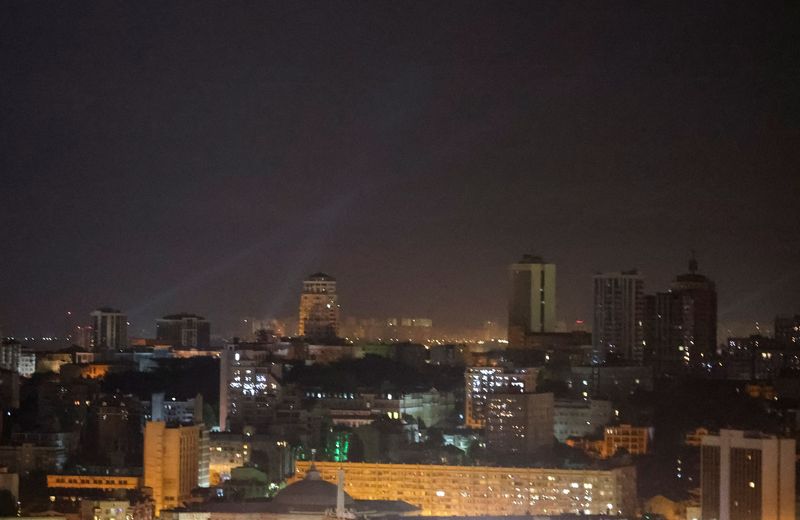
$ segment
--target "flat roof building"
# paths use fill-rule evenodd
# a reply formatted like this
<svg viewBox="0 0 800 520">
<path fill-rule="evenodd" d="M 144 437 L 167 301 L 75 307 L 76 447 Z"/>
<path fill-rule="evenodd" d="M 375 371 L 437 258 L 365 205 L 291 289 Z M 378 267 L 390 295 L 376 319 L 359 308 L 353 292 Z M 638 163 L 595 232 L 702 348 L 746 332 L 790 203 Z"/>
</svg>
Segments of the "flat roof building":
<svg viewBox="0 0 800 520">
<path fill-rule="evenodd" d="M 579 514 L 634 514 L 636 507 L 636 475 L 634 467 L 623 467 L 610 470 L 592 470 L 432 465 L 316 462 L 315 466 L 325 481 L 336 482 L 339 469 L 344 471 L 345 491 L 355 499 L 382 500 L 401 500 L 420 508 L 423 516 L 481 516 Z M 313 463 L 298 460 L 295 480 L 302 479 Z"/>
<path fill-rule="evenodd" d="M 723 430 L 717 435 L 706 435 L 702 437 L 701 454 L 701 520 L 795 520 L 795 484 L 796 440 L 734 430 Z"/>
</svg>

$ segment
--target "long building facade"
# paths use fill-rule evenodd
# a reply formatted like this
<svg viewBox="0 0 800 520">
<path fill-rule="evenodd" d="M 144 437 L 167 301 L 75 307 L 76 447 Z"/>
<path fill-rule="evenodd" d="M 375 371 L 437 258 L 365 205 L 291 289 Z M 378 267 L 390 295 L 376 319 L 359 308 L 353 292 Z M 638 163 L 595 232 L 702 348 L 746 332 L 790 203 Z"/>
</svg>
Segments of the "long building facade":
<svg viewBox="0 0 800 520">
<path fill-rule="evenodd" d="M 623 467 L 610 470 L 578 470 L 530 468 L 362 463 L 315 462 L 316 468 L 327 482 L 336 482 L 339 469 L 344 471 L 345 491 L 355 499 L 382 500 L 402 500 L 420 508 L 420 514 L 427 516 L 485 516 L 584 514 L 610 514 L 633 515 L 636 508 L 636 475 L 634 467 Z M 294 481 L 304 478 L 312 463 L 307 461 L 298 461 Z"/>
</svg>

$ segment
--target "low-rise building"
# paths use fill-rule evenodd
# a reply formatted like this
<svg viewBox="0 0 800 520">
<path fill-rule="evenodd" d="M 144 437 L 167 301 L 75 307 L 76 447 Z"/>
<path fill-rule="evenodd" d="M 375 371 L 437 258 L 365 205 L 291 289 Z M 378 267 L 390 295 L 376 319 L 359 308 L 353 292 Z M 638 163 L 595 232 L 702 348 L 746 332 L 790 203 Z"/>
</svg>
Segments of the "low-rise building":
<svg viewBox="0 0 800 520">
<path fill-rule="evenodd" d="M 154 509 L 152 500 L 144 500 L 133 502 L 126 500 L 96 500 L 82 499 L 80 503 L 80 520 L 153 520 L 154 516 Z"/>
<path fill-rule="evenodd" d="M 611 401 L 588 399 L 557 399 L 554 403 L 554 435 L 559 442 L 564 442 L 571 437 L 584 437 L 594 434 L 615 418 L 615 412 Z"/>
<path fill-rule="evenodd" d="M 70 432 L 50 433 L 26 432 L 19 432 L 12 434 L 9 444 L 0 446 L 0 466 L 6 466 L 10 471 L 22 474 L 34 471 L 43 471 L 47 472 L 60 471 L 66 463 L 70 453 L 74 450 L 77 437 Z"/>
<path fill-rule="evenodd" d="M 601 458 L 609 458 L 615 455 L 617 451 L 623 449 L 632 455 L 643 455 L 648 453 L 650 441 L 652 434 L 652 428 L 632 426 L 628 424 L 623 424 L 618 426 L 606 427 L 604 430 L 604 438 L 601 446 L 600 453 Z"/>
<path fill-rule="evenodd" d="M 643 455 L 649 453 L 649 443 L 652 436 L 652 428 L 638 427 L 625 424 L 603 428 L 603 438 L 595 440 L 588 438 L 568 438 L 566 444 L 572 447 L 584 450 L 588 455 L 602 459 L 612 458 L 620 450 L 624 450 L 631 455 Z"/>
<path fill-rule="evenodd" d="M 64 489 L 91 489 L 108 491 L 113 490 L 125 489 L 132 490 L 142 487 L 142 478 L 139 476 L 98 474 L 100 475 L 80 474 L 51 474 L 47 476 L 47 487 L 53 489 L 61 488 Z"/>
<path fill-rule="evenodd" d="M 8 468 L 3 465 L 0 469 L 0 490 L 5 490 L 10 492 L 15 499 L 19 499 L 19 476 L 17 473 L 9 472 Z"/>
</svg>

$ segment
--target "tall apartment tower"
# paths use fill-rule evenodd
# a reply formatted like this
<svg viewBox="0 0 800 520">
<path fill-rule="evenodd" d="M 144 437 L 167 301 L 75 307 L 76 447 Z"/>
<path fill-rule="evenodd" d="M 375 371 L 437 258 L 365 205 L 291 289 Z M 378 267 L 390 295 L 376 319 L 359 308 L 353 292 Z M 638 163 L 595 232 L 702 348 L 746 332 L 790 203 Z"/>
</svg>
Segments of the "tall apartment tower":
<svg viewBox="0 0 800 520">
<path fill-rule="evenodd" d="M 530 334 L 537 333 L 554 332 L 556 325 L 556 266 L 552 263 L 546 263 L 541 257 L 528 255 L 524 255 L 520 261 L 510 266 L 511 290 L 509 300 L 508 329 L 508 341 L 511 346 L 521 346 L 525 344 L 525 337 Z"/>
<path fill-rule="evenodd" d="M 701 453 L 701 520 L 795 520 L 795 440 L 731 430 L 721 430 L 718 436 L 708 434 L 702 438 Z"/>
<path fill-rule="evenodd" d="M 335 278 L 320 272 L 310 275 L 303 283 L 303 290 L 300 301 L 298 327 L 298 335 L 307 337 L 310 341 L 323 341 L 335 339 L 338 335 L 339 319 L 339 309 Z"/>
<path fill-rule="evenodd" d="M 95 310 L 90 314 L 92 322 L 93 340 L 95 349 L 102 350 L 123 348 L 127 347 L 127 316 L 119 310 L 111 308 L 105 307 Z"/>
<path fill-rule="evenodd" d="M 594 318 L 592 338 L 594 349 L 604 355 L 606 359 L 611 357 L 622 358 L 628 362 L 639 363 L 643 362 L 644 346 L 644 321 L 645 301 L 643 291 L 644 284 L 642 276 L 635 270 L 621 272 L 598 274 L 594 276 Z"/>
<path fill-rule="evenodd" d="M 705 276 L 698 273 L 698 264 L 693 254 L 689 264 L 689 271 L 676 277 L 672 283 L 669 292 L 647 296 L 646 313 L 646 329 L 647 351 L 645 357 L 647 362 L 660 372 L 677 372 L 687 368 L 697 366 L 716 351 L 717 321 L 717 295 L 714 282 Z"/>
<path fill-rule="evenodd" d="M 169 345 L 200 348 L 208 348 L 210 344 L 210 324 L 204 317 L 193 314 L 182 313 L 178 314 L 165 316 L 156 322 L 156 331 L 157 341 L 171 344 Z"/>
<path fill-rule="evenodd" d="M 271 422 L 282 390 L 280 379 L 282 365 L 271 361 L 271 355 L 269 351 L 257 348 L 248 348 L 243 344 L 232 343 L 225 345 L 220 354 L 220 388 L 219 421 L 221 431 L 231 431 L 239 433 L 247 426 L 255 428 L 257 432 L 263 432 Z"/>
<path fill-rule="evenodd" d="M 190 498 L 192 489 L 198 487 L 202 470 L 203 451 L 208 452 L 203 425 L 168 425 L 162 421 L 151 421 L 146 423 L 144 437 L 144 486 L 152 489 L 156 513 L 159 517 L 161 510 L 177 507 Z"/>
</svg>

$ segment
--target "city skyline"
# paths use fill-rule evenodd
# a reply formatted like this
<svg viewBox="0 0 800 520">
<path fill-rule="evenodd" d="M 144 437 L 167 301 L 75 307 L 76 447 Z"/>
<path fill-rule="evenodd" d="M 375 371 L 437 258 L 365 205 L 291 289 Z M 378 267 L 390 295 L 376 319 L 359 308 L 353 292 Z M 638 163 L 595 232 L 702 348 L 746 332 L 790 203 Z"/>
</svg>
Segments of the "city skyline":
<svg viewBox="0 0 800 520">
<path fill-rule="evenodd" d="M 18 331 L 14 324 L 5 324 L 0 321 L 0 330 L 4 335 L 22 337 L 29 336 L 33 339 L 40 335 L 55 338 L 62 336 L 66 331 L 79 325 L 91 326 L 91 314 L 104 306 L 95 306 L 85 317 L 79 312 L 68 311 L 62 315 L 54 316 L 50 326 L 45 326 L 36 334 Z M 770 316 L 765 316 L 761 319 L 756 318 L 736 320 L 719 319 L 718 343 L 729 337 L 746 336 L 752 334 L 774 334 L 774 320 L 780 316 L 791 316 L 795 311 L 785 309 Z M 212 319 L 219 327 L 212 333 L 218 338 L 232 337 L 241 333 L 243 319 L 274 320 L 291 323 L 296 319 L 296 296 L 302 292 L 299 288 L 292 297 L 295 301 L 293 311 L 290 304 L 285 305 L 290 310 L 282 314 L 260 315 L 252 311 L 223 320 Z M 509 292 L 513 285 L 507 278 L 508 266 L 506 266 L 505 293 L 501 309 L 493 316 L 475 321 L 456 323 L 449 319 L 435 320 L 438 328 L 447 331 L 445 335 L 456 335 L 475 331 L 488 321 L 504 329 L 507 320 Z M 156 325 L 163 315 L 176 312 L 175 307 L 165 307 L 163 311 L 154 313 L 154 317 L 137 312 L 140 321 L 132 322 L 131 313 L 122 308 L 122 312 L 128 314 L 129 330 L 133 337 L 156 337 Z M 589 305 L 586 315 L 578 315 L 573 318 L 563 316 L 560 311 L 556 315 L 555 328 L 562 332 L 591 328 L 593 321 L 592 292 L 591 285 L 588 293 L 589 303 L 581 302 L 581 307 Z M 687 271 L 679 269 L 666 277 L 670 280 L 662 286 L 654 287 L 647 276 L 638 269 L 634 269 L 644 280 L 644 296 L 670 290 L 673 277 Z M 382 320 L 398 316 L 412 314 L 416 312 L 403 310 L 397 312 L 394 316 L 390 314 L 377 315 L 348 313 L 345 308 L 341 313 L 344 318 L 371 319 Z M 595 278 L 603 273 L 598 271 L 589 275 L 589 284 Z M 301 287 L 305 278 L 310 275 L 304 275 L 299 278 Z M 697 263 L 692 250 L 691 261 Z M 708 271 L 700 270 L 701 274 L 708 275 Z M 556 293 L 559 299 L 561 288 Z M 552 265 L 559 265 L 553 260 Z M 433 309 L 430 314 L 437 314 Z M 180 313 L 188 310 L 184 308 Z"/>
<path fill-rule="evenodd" d="M 800 428 L 800 215 L 800 3 L 516 0 L 216 0 L 0 2 L 0 395 L 0 520 L 631 520 L 792 520 L 796 517 Z"/>
<path fill-rule="evenodd" d="M 0 262 L 0 321 L 11 333 L 50 334 L 60 316 L 109 304 L 125 309 L 134 325 L 183 309 L 202 313 L 223 327 L 241 315 L 293 315 L 297 285 L 305 274 L 324 269 L 340 278 L 344 314 L 421 315 L 458 327 L 506 315 L 506 267 L 525 251 L 546 256 L 560 267 L 559 312 L 565 322 L 590 318 L 592 273 L 639 268 L 650 290 L 664 289 L 696 248 L 702 268 L 719 286 L 720 324 L 771 321 L 776 314 L 796 311 L 800 280 L 795 194 L 798 190 L 796 57 L 789 50 L 798 37 L 791 6 L 749 4 L 733 9 L 716 5 L 642 6 L 609 11 L 597 4 L 528 3 L 408 3 L 401 9 L 333 3 L 312 7 L 229 3 L 222 13 L 202 1 L 189 8 L 84 5 L 73 10 L 68 2 L 56 5 L 13 3 L 5 8 L 0 96 L 4 150 L 0 160 L 5 198 L 0 239 L 9 249 Z"/>
</svg>

